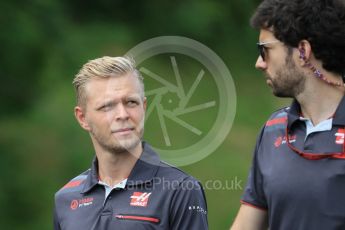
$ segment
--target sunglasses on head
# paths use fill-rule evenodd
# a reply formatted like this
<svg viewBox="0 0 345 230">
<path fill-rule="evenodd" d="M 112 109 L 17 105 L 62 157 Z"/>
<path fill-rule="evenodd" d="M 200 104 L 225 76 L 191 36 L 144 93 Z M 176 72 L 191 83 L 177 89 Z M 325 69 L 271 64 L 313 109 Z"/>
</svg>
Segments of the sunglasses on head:
<svg viewBox="0 0 345 230">
<path fill-rule="evenodd" d="M 279 42 L 281 41 L 275 40 L 274 41 L 262 42 L 257 43 L 257 48 L 258 46 L 259 53 L 263 61 L 265 61 L 266 51 L 267 47 L 265 45 Z"/>
</svg>

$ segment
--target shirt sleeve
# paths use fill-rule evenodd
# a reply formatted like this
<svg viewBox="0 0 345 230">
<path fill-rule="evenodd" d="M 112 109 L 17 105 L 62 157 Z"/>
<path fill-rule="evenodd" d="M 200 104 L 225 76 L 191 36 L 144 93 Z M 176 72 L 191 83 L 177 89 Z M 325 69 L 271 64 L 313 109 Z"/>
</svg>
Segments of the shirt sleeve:
<svg viewBox="0 0 345 230">
<path fill-rule="evenodd" d="M 258 154 L 260 150 L 260 145 L 262 141 L 262 138 L 264 129 L 263 127 L 257 139 L 256 146 L 255 145 L 254 155 L 251 168 L 249 174 L 246 187 L 243 195 L 241 199 L 241 203 L 244 204 L 252 206 L 260 209 L 267 210 L 267 203 L 263 187 L 263 177 L 260 169 L 260 165 L 258 159 Z"/>
<path fill-rule="evenodd" d="M 171 202 L 170 217 L 170 229 L 175 230 L 204 230 L 208 229 L 207 212 L 207 205 L 205 196 L 204 191 L 201 184 L 197 181 L 191 178 L 187 178 L 189 179 L 184 180 L 176 190 L 173 198 Z"/>
<path fill-rule="evenodd" d="M 54 209 L 53 220 L 53 224 L 54 230 L 61 230 L 61 229 L 58 218 L 57 214 L 56 205 L 54 205 Z"/>
</svg>

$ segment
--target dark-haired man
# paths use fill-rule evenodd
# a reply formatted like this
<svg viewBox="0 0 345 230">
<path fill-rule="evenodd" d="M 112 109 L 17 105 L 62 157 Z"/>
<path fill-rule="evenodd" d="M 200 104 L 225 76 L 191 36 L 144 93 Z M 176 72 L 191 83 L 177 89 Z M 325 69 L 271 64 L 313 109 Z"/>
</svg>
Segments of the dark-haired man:
<svg viewBox="0 0 345 230">
<path fill-rule="evenodd" d="M 269 228 L 275 230 L 326 230 L 345 229 L 345 146 L 344 142 L 345 128 L 345 105 L 343 76 L 345 71 L 345 0 L 264 0 L 257 9 L 251 20 L 252 27 L 260 30 L 258 46 L 260 53 L 256 63 L 256 68 L 264 72 L 267 84 L 272 88 L 273 94 L 279 97 L 293 97 L 292 105 L 273 113 L 262 129 L 258 137 L 251 169 L 239 212 L 231 229 L 236 230 L 257 230 Z"/>
</svg>

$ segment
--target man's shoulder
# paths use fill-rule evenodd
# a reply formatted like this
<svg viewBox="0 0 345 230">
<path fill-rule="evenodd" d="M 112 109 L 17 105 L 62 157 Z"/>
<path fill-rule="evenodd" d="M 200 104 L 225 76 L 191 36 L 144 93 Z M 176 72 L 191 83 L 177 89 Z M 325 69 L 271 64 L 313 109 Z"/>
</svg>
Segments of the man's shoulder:
<svg viewBox="0 0 345 230">
<path fill-rule="evenodd" d="M 154 166 L 158 166 L 158 169 L 155 175 L 156 179 L 159 178 L 164 178 L 165 181 L 170 180 L 175 181 L 173 182 L 179 181 L 183 181 L 187 180 L 192 181 L 197 181 L 196 179 L 175 166 L 168 163 L 160 159 L 159 155 L 148 143 L 144 142 L 144 152 L 146 152 L 146 158 L 145 162 L 149 163 L 149 167 Z"/>
<path fill-rule="evenodd" d="M 285 107 L 281 108 L 272 113 L 267 121 L 266 120 L 265 126 L 267 127 L 274 126 L 282 124 L 286 124 L 288 116 L 288 113 L 290 109 L 290 107 Z"/>
<path fill-rule="evenodd" d="M 269 119 L 272 119 L 282 117 L 287 117 L 288 113 L 290 109 L 290 107 L 288 106 L 284 107 L 283 107 L 275 111 L 270 115 Z"/>
<path fill-rule="evenodd" d="M 62 195 L 71 193 L 80 192 L 83 188 L 85 181 L 88 175 L 89 175 L 90 169 L 88 169 L 79 175 L 70 180 L 69 182 L 64 185 L 61 189 L 56 192 L 55 196 L 57 197 L 62 196 Z"/>
<path fill-rule="evenodd" d="M 200 183 L 197 179 L 178 168 L 177 167 L 163 161 L 161 161 L 160 164 L 160 166 L 156 176 L 159 177 L 163 178 L 168 181 L 174 182 L 185 183 L 189 183 L 198 184 Z"/>
</svg>

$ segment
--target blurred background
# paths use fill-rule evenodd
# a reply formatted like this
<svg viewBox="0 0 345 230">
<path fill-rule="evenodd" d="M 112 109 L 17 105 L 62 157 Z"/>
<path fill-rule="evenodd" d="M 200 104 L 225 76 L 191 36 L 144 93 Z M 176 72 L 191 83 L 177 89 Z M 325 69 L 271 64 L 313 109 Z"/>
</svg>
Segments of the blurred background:
<svg viewBox="0 0 345 230">
<path fill-rule="evenodd" d="M 214 51 L 224 62 L 230 71 L 235 85 L 237 102 L 236 114 L 231 131 L 222 144 L 211 155 L 196 163 L 181 167 L 185 171 L 209 186 L 205 187 L 208 203 L 209 223 L 210 229 L 228 229 L 234 219 L 240 205 L 239 201 L 245 185 L 257 133 L 272 111 L 289 104 L 289 100 L 278 99 L 271 95 L 271 91 L 266 85 L 261 73 L 253 68 L 257 57 L 256 45 L 258 32 L 250 28 L 248 21 L 255 8 L 259 4 L 260 0 L 244 0 L 210 1 L 203 0 L 147 1 L 106 0 L 92 1 L 40 0 L 18 1 L 5 0 L 0 2 L 0 42 L 1 46 L 0 59 L 1 76 L 0 107 L 0 229 L 52 229 L 53 194 L 73 177 L 90 167 L 90 163 L 94 153 L 88 134 L 79 127 L 73 115 L 75 100 L 74 90 L 71 84 L 73 78 L 83 64 L 89 60 L 106 55 L 113 56 L 121 56 L 136 45 L 148 39 L 160 36 L 181 36 L 196 40 Z M 156 122 L 147 122 L 145 138 L 163 148 L 162 140 L 154 142 L 162 135 L 151 130 L 160 130 Z M 177 138 L 194 140 L 192 135 L 178 133 L 178 128 L 170 132 L 172 143 Z M 155 61 L 151 67 L 162 74 L 172 71 L 164 68 L 160 61 Z M 201 113 L 198 118 L 205 127 L 212 121 L 207 113 Z M 205 86 L 197 95 L 212 96 Z M 191 84 L 196 75 L 191 78 L 184 74 L 184 79 Z M 154 87 L 148 83 L 148 87 Z"/>
</svg>

